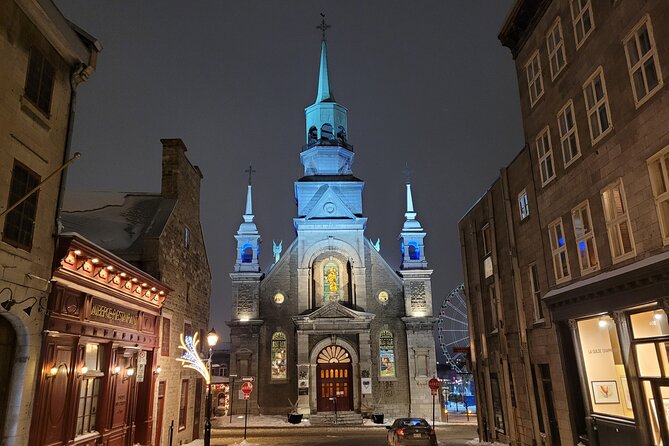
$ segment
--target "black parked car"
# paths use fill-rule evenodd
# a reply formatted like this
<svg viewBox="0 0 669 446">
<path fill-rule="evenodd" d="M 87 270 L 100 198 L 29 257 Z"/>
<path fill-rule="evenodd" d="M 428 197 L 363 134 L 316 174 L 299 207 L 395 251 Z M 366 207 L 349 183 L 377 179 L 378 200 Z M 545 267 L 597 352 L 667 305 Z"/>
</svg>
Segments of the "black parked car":
<svg viewBox="0 0 669 446">
<path fill-rule="evenodd" d="M 393 422 L 392 426 L 387 427 L 388 431 L 387 438 L 389 446 L 437 446 L 437 440 L 435 431 L 425 419 L 419 418 L 398 418 Z"/>
</svg>

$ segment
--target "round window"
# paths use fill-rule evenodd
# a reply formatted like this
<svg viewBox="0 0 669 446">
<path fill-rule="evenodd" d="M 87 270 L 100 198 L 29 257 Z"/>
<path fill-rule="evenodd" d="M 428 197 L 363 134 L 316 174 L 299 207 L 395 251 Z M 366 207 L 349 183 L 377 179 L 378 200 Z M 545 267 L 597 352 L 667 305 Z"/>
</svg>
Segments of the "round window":
<svg viewBox="0 0 669 446">
<path fill-rule="evenodd" d="M 388 292 L 384 291 L 382 291 L 378 293 L 378 299 L 381 303 L 385 303 L 389 300 L 389 296 Z"/>
<path fill-rule="evenodd" d="M 285 301 L 285 297 L 283 293 L 279 292 L 277 292 L 274 296 L 274 302 L 277 304 L 281 304 Z"/>
</svg>

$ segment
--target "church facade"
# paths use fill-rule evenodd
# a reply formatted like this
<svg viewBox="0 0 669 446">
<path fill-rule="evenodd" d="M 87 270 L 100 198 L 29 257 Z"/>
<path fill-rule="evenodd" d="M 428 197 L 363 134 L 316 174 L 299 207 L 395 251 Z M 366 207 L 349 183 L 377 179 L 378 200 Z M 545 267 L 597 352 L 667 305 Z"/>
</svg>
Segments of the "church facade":
<svg viewBox="0 0 669 446">
<path fill-rule="evenodd" d="M 237 233 L 237 258 L 232 274 L 232 302 L 230 374 L 236 375 L 233 413 L 243 412 L 245 401 L 238 399 L 240 382 L 245 376 L 254 378 L 254 389 L 249 402 L 249 411 L 266 414 L 283 414 L 292 409 L 307 416 L 332 412 L 384 413 L 387 418 L 398 416 L 417 416 L 429 418 L 432 411 L 432 397 L 427 383 L 436 373 L 436 358 L 433 328 L 431 273 L 426 261 L 424 242 L 425 232 L 416 218 L 410 184 L 406 184 L 407 209 L 400 237 L 402 256 L 400 270 L 394 271 L 365 234 L 367 219 L 363 214 L 362 197 L 364 182 L 353 175 L 354 150 L 348 141 L 346 108 L 336 102 L 330 89 L 326 43 L 322 40 L 318 91 L 315 103 L 306 108 L 305 144 L 300 154 L 305 176 L 297 180 L 294 187 L 298 209 L 294 224 L 296 238 L 282 255 L 275 245 L 275 261 L 267 271 L 261 271 L 259 259 L 261 236 L 254 222 L 252 203 L 252 184 L 248 185 L 245 215 Z"/>
</svg>

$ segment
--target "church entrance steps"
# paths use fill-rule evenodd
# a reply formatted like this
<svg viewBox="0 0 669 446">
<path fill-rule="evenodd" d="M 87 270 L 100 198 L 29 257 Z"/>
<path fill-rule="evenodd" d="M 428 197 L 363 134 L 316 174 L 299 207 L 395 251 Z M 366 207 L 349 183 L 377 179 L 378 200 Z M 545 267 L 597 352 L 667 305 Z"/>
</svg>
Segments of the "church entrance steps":
<svg viewBox="0 0 669 446">
<path fill-rule="evenodd" d="M 335 420 L 335 412 L 319 412 L 319 413 L 310 415 L 309 421 L 312 426 L 344 425 L 362 425 L 363 419 L 361 414 L 351 411 L 345 411 L 341 412 L 337 412 Z"/>
</svg>

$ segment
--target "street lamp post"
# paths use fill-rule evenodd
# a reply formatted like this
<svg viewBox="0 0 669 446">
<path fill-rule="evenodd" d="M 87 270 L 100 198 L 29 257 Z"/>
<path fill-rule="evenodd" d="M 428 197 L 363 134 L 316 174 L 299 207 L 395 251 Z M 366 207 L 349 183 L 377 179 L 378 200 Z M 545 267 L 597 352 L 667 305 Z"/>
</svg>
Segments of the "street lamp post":
<svg viewBox="0 0 669 446">
<path fill-rule="evenodd" d="M 204 436 L 204 446 L 210 446 L 211 428 L 211 407 L 212 403 L 211 384 L 211 373 L 212 351 L 213 347 L 217 344 L 219 337 L 213 327 L 207 336 L 207 342 L 209 346 L 208 367 L 209 375 L 210 379 L 208 385 L 208 389 L 206 403 L 206 416 Z"/>
</svg>

